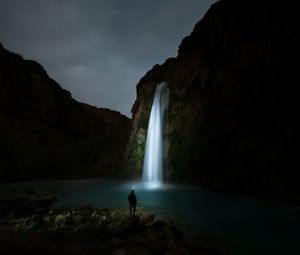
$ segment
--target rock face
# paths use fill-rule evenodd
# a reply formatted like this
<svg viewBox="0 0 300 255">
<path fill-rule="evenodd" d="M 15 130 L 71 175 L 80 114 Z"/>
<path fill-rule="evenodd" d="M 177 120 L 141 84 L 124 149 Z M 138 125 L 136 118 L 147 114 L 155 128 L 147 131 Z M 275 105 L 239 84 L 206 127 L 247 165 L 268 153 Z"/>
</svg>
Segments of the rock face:
<svg viewBox="0 0 300 255">
<path fill-rule="evenodd" d="M 144 144 L 150 109 L 156 84 L 163 81 L 167 81 L 170 91 L 169 113 L 168 124 L 165 131 L 170 140 L 168 169 L 165 175 L 171 180 L 194 182 L 208 188 L 258 196 L 289 196 L 299 193 L 300 162 L 298 158 L 300 113 L 299 100 L 299 89 L 300 23 L 293 1 L 255 1 L 221 0 L 213 5 L 201 21 L 197 23 L 191 35 L 182 40 L 177 58 L 169 59 L 163 64 L 155 66 L 142 78 L 137 86 L 137 99 L 132 110 L 133 114 L 133 131 L 130 141 L 129 156 L 130 160 L 129 169 L 132 174 L 140 175 Z"/>
<path fill-rule="evenodd" d="M 124 161 L 124 152 L 130 132 L 130 120 L 118 112 L 94 107 L 78 102 L 72 98 L 70 92 L 63 89 L 53 80 L 49 78 L 45 70 L 36 62 L 24 59 L 20 56 L 7 51 L 0 44 L 0 170 L 0 180 L 29 179 L 33 178 L 80 177 L 115 176 L 121 172 Z"/>
</svg>

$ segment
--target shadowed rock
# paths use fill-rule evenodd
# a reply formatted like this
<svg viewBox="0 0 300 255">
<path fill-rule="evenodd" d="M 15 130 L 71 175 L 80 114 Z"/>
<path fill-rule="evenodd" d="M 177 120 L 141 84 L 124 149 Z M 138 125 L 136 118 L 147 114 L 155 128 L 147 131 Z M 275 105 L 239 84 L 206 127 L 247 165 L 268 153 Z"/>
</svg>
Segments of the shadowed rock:
<svg viewBox="0 0 300 255">
<path fill-rule="evenodd" d="M 38 178 L 61 178 L 82 177 L 119 176 L 125 160 L 124 155 L 125 148 L 130 131 L 130 120 L 118 112 L 107 109 L 102 109 L 78 102 L 72 98 L 70 92 L 63 89 L 53 80 L 47 74 L 41 65 L 34 61 L 24 59 L 20 56 L 5 50 L 1 45 L 0 50 L 0 174 L 0 180 L 18 180 Z"/>
</svg>

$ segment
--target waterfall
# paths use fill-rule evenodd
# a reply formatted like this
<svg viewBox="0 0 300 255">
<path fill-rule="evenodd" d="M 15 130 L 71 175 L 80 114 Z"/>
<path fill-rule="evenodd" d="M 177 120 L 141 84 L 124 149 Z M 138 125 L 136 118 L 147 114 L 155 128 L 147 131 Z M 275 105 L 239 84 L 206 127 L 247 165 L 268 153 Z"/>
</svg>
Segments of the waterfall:
<svg viewBox="0 0 300 255">
<path fill-rule="evenodd" d="M 167 110 L 168 105 L 169 91 L 167 87 L 167 83 L 163 82 L 158 84 L 155 91 L 148 127 L 146 144 L 144 161 L 143 172 L 143 181 L 155 184 L 161 184 L 163 179 L 163 171 L 164 145 L 164 128 L 165 114 Z"/>
</svg>

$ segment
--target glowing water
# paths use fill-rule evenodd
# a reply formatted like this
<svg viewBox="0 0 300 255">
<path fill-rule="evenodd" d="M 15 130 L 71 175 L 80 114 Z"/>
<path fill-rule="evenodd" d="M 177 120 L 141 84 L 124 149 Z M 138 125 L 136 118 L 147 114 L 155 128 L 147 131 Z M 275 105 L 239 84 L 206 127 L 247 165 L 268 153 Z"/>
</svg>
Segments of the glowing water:
<svg viewBox="0 0 300 255">
<path fill-rule="evenodd" d="M 152 106 L 150 116 L 148 127 L 145 154 L 143 172 L 143 181 L 151 183 L 155 186 L 159 186 L 162 182 L 163 176 L 163 160 L 164 152 L 163 135 L 165 115 L 167 109 L 169 92 L 167 86 L 168 85 L 164 82 L 157 85 Z"/>
</svg>

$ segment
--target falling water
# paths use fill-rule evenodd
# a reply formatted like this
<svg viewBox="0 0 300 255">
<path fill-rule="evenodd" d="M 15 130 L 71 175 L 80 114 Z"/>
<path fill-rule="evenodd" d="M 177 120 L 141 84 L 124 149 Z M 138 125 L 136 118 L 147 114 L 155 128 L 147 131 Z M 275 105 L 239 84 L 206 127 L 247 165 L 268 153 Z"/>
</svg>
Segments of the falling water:
<svg viewBox="0 0 300 255">
<path fill-rule="evenodd" d="M 162 184 L 163 174 L 163 165 L 164 149 L 163 136 L 164 126 L 165 114 L 167 110 L 169 93 L 167 86 L 168 85 L 164 82 L 157 85 L 152 106 L 150 116 L 148 127 L 145 154 L 143 172 L 143 181 L 157 185 Z"/>
</svg>

